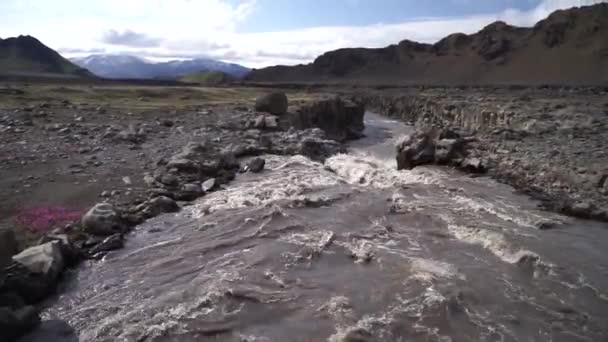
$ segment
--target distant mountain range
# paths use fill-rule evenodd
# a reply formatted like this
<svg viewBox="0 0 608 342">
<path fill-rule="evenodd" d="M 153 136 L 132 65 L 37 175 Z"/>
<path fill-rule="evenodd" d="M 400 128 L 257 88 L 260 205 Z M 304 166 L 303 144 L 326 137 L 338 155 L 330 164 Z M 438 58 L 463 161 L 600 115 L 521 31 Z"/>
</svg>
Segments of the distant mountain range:
<svg viewBox="0 0 608 342">
<path fill-rule="evenodd" d="M 596 5 L 557 11 L 531 28 L 514 27 L 502 22 L 496 22 L 471 35 L 459 33 L 453 34 L 432 45 L 405 40 L 396 45 L 376 49 L 358 48 L 342 49 L 325 53 L 309 65 L 270 67 L 252 71 L 245 80 L 257 82 L 304 83 L 408 84 L 608 84 L 608 3 L 601 3 Z"/>
<path fill-rule="evenodd" d="M 76 58 L 72 58 L 71 61 L 83 68 L 87 69 L 99 77 L 110 78 L 155 79 L 177 79 L 182 76 L 194 73 L 209 71 L 217 71 L 222 72 L 236 78 L 242 78 L 251 70 L 238 64 L 227 63 L 210 59 L 178 60 L 160 63 L 154 63 L 138 57 L 127 55 L 102 55 L 98 54 L 86 57 Z"/>
<path fill-rule="evenodd" d="M 73 77 L 92 77 L 93 75 L 88 71 L 74 64 L 43 44 L 35 38 L 30 36 L 21 36 L 14 38 L 0 39 L 0 75 L 15 75 L 44 76 L 57 75 Z"/>
</svg>

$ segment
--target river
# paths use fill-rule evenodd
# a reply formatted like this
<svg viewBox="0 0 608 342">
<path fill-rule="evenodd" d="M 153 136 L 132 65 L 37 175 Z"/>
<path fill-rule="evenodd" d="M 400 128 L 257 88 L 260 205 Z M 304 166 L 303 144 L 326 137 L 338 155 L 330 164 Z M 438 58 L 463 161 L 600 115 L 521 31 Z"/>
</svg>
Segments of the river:
<svg viewBox="0 0 608 342">
<path fill-rule="evenodd" d="M 400 123 L 367 112 L 365 137 L 350 144 L 349 153 L 335 156 L 321 164 L 299 156 L 266 156 L 266 170 L 259 174 L 242 174 L 225 189 L 202 198 L 178 214 L 164 215 L 148 221 L 131 234 L 124 249 L 111 253 L 99 262 L 86 263 L 72 276 L 55 302 L 43 312 L 45 319 L 63 319 L 78 332 L 80 341 L 506 341 L 608 341 L 608 230 L 599 223 L 582 221 L 539 210 L 535 201 L 487 177 L 474 177 L 441 167 L 421 167 L 411 171 L 396 171 L 394 143 L 411 129 Z M 549 230 L 537 229 L 542 224 L 555 226 Z"/>
</svg>

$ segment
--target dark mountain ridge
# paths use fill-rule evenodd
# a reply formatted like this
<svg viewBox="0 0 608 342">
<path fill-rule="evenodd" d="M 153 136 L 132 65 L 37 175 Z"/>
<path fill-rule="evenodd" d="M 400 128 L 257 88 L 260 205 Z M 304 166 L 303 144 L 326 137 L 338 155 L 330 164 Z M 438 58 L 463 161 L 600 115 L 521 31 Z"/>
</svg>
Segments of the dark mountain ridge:
<svg viewBox="0 0 608 342">
<path fill-rule="evenodd" d="M 14 38 L 0 39 L 0 74 L 7 75 L 22 75 L 53 74 L 67 76 L 92 77 L 92 75 L 87 70 L 75 65 L 45 45 L 35 38 L 30 36 L 21 36 Z"/>
<path fill-rule="evenodd" d="M 346 48 L 328 52 L 320 56 L 312 64 L 293 66 L 276 66 L 252 71 L 247 77 L 246 81 L 257 82 L 305 83 L 310 82 L 381 84 L 604 84 L 608 84 L 608 4 L 603 3 L 591 6 L 556 11 L 533 27 L 516 27 L 500 21 L 491 24 L 471 36 L 461 33 L 451 34 L 432 45 L 405 40 L 384 48 Z"/>
</svg>

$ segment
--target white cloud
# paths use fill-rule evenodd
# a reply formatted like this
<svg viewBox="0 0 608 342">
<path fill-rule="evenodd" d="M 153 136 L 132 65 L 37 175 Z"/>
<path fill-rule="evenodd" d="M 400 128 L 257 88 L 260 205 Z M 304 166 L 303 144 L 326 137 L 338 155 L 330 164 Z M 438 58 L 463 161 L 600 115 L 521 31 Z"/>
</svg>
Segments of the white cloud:
<svg viewBox="0 0 608 342">
<path fill-rule="evenodd" d="M 80 0 L 16 0 L 9 5 L 1 0 L 0 7 L 0 36 L 32 34 L 54 48 L 60 49 L 69 56 L 77 53 L 69 51 L 104 49 L 108 52 L 136 53 L 148 57 L 160 59 L 206 56 L 256 67 L 278 64 L 296 64 L 309 62 L 325 51 L 346 47 L 382 47 L 406 39 L 432 43 L 453 32 L 473 33 L 495 20 L 502 20 L 518 26 L 530 26 L 544 18 L 554 10 L 603 2 L 607 0 L 544 0 L 534 9 L 527 11 L 511 9 L 498 13 L 464 17 L 442 18 L 424 18 L 396 24 L 380 24 L 364 26 L 338 26 L 306 28 L 279 32 L 243 33 L 238 31 L 239 24 L 257 10 L 264 11 L 256 6 L 256 0 L 240 0 L 235 6 L 224 0 L 91 0 L 84 2 Z M 19 18 L 19 13 L 30 13 L 25 18 Z M 108 32 L 116 33 L 109 38 L 116 38 L 108 42 Z M 356 4 L 356 0 L 347 0 L 352 4 Z"/>
</svg>

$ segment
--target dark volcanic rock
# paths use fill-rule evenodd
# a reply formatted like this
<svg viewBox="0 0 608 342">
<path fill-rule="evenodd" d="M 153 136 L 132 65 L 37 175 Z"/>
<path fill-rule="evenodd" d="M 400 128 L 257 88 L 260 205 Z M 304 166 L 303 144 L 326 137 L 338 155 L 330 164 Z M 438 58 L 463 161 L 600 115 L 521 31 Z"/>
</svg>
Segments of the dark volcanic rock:
<svg viewBox="0 0 608 342">
<path fill-rule="evenodd" d="M 149 201 L 147 206 L 146 213 L 150 216 L 157 216 L 163 213 L 172 213 L 180 211 L 179 205 L 175 201 L 170 198 L 163 196 L 159 196 Z"/>
<path fill-rule="evenodd" d="M 289 113 L 289 123 L 297 129 L 320 128 L 325 131 L 327 137 L 337 141 L 342 141 L 359 138 L 361 137 L 364 126 L 363 120 L 365 111 L 364 105 L 341 99 L 339 96 L 334 98 L 318 101 L 311 104 L 300 107 L 293 113 Z"/>
<path fill-rule="evenodd" d="M 263 171 L 265 164 L 265 160 L 261 158 L 255 158 L 248 163 L 246 172 L 247 171 L 255 173 L 259 173 L 259 172 Z"/>
<path fill-rule="evenodd" d="M 454 131 L 448 130 L 444 132 L 434 128 L 426 131 L 420 131 L 403 139 L 397 147 L 397 159 L 398 169 L 412 169 L 417 166 L 430 164 L 454 166 L 468 172 L 481 173 L 486 171 L 486 167 L 484 161 L 479 158 L 468 158 L 469 152 L 468 144 L 474 139 L 459 137 Z M 453 139 L 441 139 L 442 136 L 448 136 Z"/>
<path fill-rule="evenodd" d="M 41 245 L 29 248 L 18 254 L 13 257 L 13 263 L 5 269 L 4 283 L 0 285 L 0 292 L 17 294 L 29 304 L 34 304 L 42 300 L 54 290 L 57 282 L 64 269 L 65 265 L 64 255 L 62 254 L 61 243 L 58 241 L 52 241 Z M 13 304 L 18 306 L 18 302 Z"/>
<path fill-rule="evenodd" d="M 32 329 L 39 324 L 40 320 L 37 310 L 31 306 L 26 306 L 18 309 L 11 309 L 7 307 L 0 307 L 0 340 L 8 342 L 16 340 L 16 339 Z"/>
<path fill-rule="evenodd" d="M 115 234 L 105 239 L 100 243 L 93 247 L 89 252 L 89 253 L 93 255 L 102 252 L 106 252 L 114 250 L 121 249 L 124 245 L 124 240 L 122 234 Z"/>
<path fill-rule="evenodd" d="M 287 113 L 288 105 L 288 101 L 287 97 L 284 93 L 280 92 L 276 92 L 261 96 L 256 99 L 255 110 L 261 112 L 266 112 L 275 115 L 283 115 Z"/>
<path fill-rule="evenodd" d="M 11 230 L 0 231 L 0 270 L 9 263 L 10 263 L 11 257 L 18 252 L 18 244 L 16 240 L 15 233 Z"/>
</svg>

